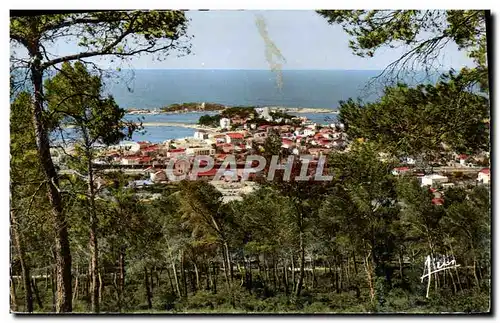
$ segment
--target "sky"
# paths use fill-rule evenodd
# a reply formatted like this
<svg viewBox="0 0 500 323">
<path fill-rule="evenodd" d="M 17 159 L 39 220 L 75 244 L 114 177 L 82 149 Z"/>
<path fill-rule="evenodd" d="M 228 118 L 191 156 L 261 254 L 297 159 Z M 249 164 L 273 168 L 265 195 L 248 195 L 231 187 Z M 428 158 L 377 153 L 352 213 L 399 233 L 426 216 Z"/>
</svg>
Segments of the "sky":
<svg viewBox="0 0 500 323">
<path fill-rule="evenodd" d="M 380 70 L 399 57 L 403 53 L 402 49 L 391 49 L 383 50 L 373 58 L 363 58 L 355 56 L 348 47 L 349 36 L 337 25 L 329 25 L 326 20 L 313 11 L 295 10 L 269 11 L 190 11 L 186 14 L 191 20 L 187 32 L 195 36 L 192 42 L 192 54 L 188 56 L 179 58 L 172 58 L 162 62 L 155 62 L 148 57 L 143 57 L 133 62 L 134 68 L 189 68 L 196 69 L 200 68 L 211 69 L 225 68 L 236 69 L 265 69 L 270 68 L 265 58 L 265 44 L 256 27 L 256 16 L 261 15 L 265 19 L 269 36 L 280 50 L 286 60 L 283 64 L 283 69 L 370 69 Z M 465 65 L 470 66 L 472 61 L 454 45 L 446 49 L 442 62 L 446 68 L 451 67 L 458 68 Z"/>
<path fill-rule="evenodd" d="M 130 67 L 137 69 L 149 68 L 160 69 L 270 69 L 265 57 L 265 43 L 258 31 L 255 18 L 260 15 L 265 19 L 269 37 L 280 50 L 286 61 L 282 63 L 282 69 L 330 69 L 353 70 L 380 70 L 401 56 L 403 49 L 383 49 L 377 52 L 373 58 L 362 58 L 354 55 L 348 47 L 349 37 L 339 25 L 329 25 L 326 20 L 313 11 L 299 10 L 285 10 L 247 11 L 214 10 L 210 11 L 189 11 L 185 13 L 189 19 L 188 34 L 195 36 L 191 41 L 191 55 L 180 57 L 173 55 L 163 61 L 158 61 L 149 56 L 134 58 L 130 63 Z M 459 69 L 464 66 L 473 66 L 472 62 L 463 51 L 459 51 L 454 43 L 445 49 L 441 62 L 445 71 L 451 68 Z M 52 52 L 59 55 L 76 52 L 76 44 L 61 43 L 53 45 Z M 98 64 L 104 67 L 112 65 L 107 58 L 98 60 Z"/>
</svg>

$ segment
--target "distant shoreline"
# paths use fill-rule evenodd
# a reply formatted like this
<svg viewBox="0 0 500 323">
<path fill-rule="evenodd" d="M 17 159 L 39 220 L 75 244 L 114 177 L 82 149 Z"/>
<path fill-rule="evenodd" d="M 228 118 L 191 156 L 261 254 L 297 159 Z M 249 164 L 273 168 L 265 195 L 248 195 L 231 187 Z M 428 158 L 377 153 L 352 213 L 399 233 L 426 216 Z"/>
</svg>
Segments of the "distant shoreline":
<svg viewBox="0 0 500 323">
<path fill-rule="evenodd" d="M 159 109 L 150 109 L 126 108 L 126 114 L 131 115 L 147 115 L 170 114 L 175 114 L 198 113 L 216 113 L 224 110 L 224 108 L 215 110 L 188 109 L 174 111 L 163 111 Z M 307 113 L 312 114 L 316 113 L 321 114 L 331 113 L 332 114 L 337 114 L 339 113 L 337 109 L 317 108 L 295 107 L 269 106 L 271 111 L 282 110 L 289 113 L 294 113 L 303 114 Z"/>
</svg>

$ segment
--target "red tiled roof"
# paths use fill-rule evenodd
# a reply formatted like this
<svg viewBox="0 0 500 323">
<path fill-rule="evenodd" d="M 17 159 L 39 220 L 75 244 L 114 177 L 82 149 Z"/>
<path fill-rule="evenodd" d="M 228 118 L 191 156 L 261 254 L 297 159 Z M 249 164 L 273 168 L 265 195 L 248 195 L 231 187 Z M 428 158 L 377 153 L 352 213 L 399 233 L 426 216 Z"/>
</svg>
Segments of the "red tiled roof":
<svg viewBox="0 0 500 323">
<path fill-rule="evenodd" d="M 242 139 L 244 138 L 243 134 L 239 133 L 227 133 L 226 135 L 230 137 L 232 139 Z"/>
<path fill-rule="evenodd" d="M 149 146 L 151 147 L 147 147 L 143 149 L 140 149 L 144 152 L 151 152 L 155 151 L 159 149 L 157 146 Z"/>
<path fill-rule="evenodd" d="M 432 204 L 437 205 L 442 205 L 444 204 L 444 200 L 441 198 L 436 198 L 432 199 Z"/>
<path fill-rule="evenodd" d="M 170 153 L 175 152 L 173 153 L 180 152 L 184 152 L 185 150 L 185 148 L 180 148 L 176 149 L 172 149 L 167 151 Z"/>
<path fill-rule="evenodd" d="M 200 172 L 196 175 L 199 177 L 204 176 L 215 176 L 216 174 L 218 169 L 214 168 L 212 169 L 204 172 Z"/>
<path fill-rule="evenodd" d="M 400 171 L 407 171 L 411 169 L 408 167 L 397 167 L 393 170 Z"/>
<path fill-rule="evenodd" d="M 490 168 L 484 168 L 480 170 L 480 174 L 481 173 L 485 174 L 490 175 Z"/>
<path fill-rule="evenodd" d="M 461 159 L 466 159 L 469 157 L 467 155 L 463 154 L 462 154 L 458 156 L 460 160 Z"/>
</svg>

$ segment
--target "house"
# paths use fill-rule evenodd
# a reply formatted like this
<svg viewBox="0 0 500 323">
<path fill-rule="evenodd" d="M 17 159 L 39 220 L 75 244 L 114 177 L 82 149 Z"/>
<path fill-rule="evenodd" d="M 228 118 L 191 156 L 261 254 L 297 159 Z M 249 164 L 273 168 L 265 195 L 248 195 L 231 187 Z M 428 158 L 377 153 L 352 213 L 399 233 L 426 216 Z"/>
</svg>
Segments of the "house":
<svg viewBox="0 0 500 323">
<path fill-rule="evenodd" d="M 215 141 L 216 144 L 223 143 L 227 142 L 226 141 L 226 136 L 223 134 L 217 134 L 219 135 L 214 135 L 213 137 Z"/>
<path fill-rule="evenodd" d="M 317 144 L 323 146 L 327 148 L 331 148 L 335 145 L 334 144 L 331 140 L 323 138 L 319 138 L 321 139 L 316 140 Z"/>
<path fill-rule="evenodd" d="M 221 118 L 220 121 L 220 127 L 223 129 L 229 129 L 231 124 L 231 120 L 228 118 Z"/>
<path fill-rule="evenodd" d="M 196 130 L 198 131 L 195 131 L 193 136 L 194 136 L 195 139 L 204 140 L 209 138 L 208 133 L 206 131 L 200 130 Z"/>
<path fill-rule="evenodd" d="M 205 180 L 212 180 L 215 176 L 218 170 L 217 168 L 213 168 L 207 171 L 197 173 L 197 178 Z"/>
<path fill-rule="evenodd" d="M 244 140 L 244 136 L 242 133 L 230 132 L 231 133 L 226 133 L 226 142 L 229 143 L 240 143 Z"/>
<path fill-rule="evenodd" d="M 293 145 L 294 147 L 294 142 L 291 140 L 286 138 L 282 138 L 282 146 L 280 146 L 286 149 L 291 148 Z"/>
<path fill-rule="evenodd" d="M 432 200 L 432 204 L 435 205 L 443 205 L 444 203 L 444 199 L 442 198 L 433 198 Z"/>
<path fill-rule="evenodd" d="M 167 157 L 170 158 L 176 158 L 182 156 L 184 156 L 186 152 L 186 149 L 184 148 L 178 148 L 176 149 L 169 149 L 167 152 Z"/>
<path fill-rule="evenodd" d="M 138 141 L 140 142 L 136 142 L 139 144 L 140 148 L 141 149 L 145 148 L 151 145 L 152 144 L 148 141 Z"/>
<path fill-rule="evenodd" d="M 467 163 L 468 156 L 464 154 L 462 154 L 458 156 L 458 159 L 461 166 L 466 166 L 466 161 Z"/>
<path fill-rule="evenodd" d="M 408 167 L 397 167 L 393 169 L 392 174 L 396 176 L 397 176 L 401 175 L 406 174 L 412 170 Z"/>
<path fill-rule="evenodd" d="M 421 182 L 421 186 L 431 186 L 431 187 L 448 182 L 448 177 L 442 175 L 436 174 L 429 174 L 431 175 L 426 175 L 421 178 L 422 184 Z"/>
<path fill-rule="evenodd" d="M 260 118 L 264 119 L 269 121 L 273 119 L 272 118 L 270 115 L 270 108 L 268 107 L 263 107 L 261 108 L 256 108 L 255 110 Z"/>
<path fill-rule="evenodd" d="M 268 132 L 271 127 L 272 129 L 272 126 L 270 125 L 262 125 L 256 128 L 260 131 L 263 131 Z"/>
<path fill-rule="evenodd" d="M 146 156 L 140 156 L 138 162 L 139 160 L 139 164 L 150 164 L 152 161 L 152 157 Z"/>
<path fill-rule="evenodd" d="M 186 154 L 192 156 L 201 156 L 199 155 L 206 156 L 213 156 L 215 153 L 215 149 L 214 149 L 210 147 L 191 147 L 186 149 Z"/>
<path fill-rule="evenodd" d="M 121 159 L 121 164 L 124 165 L 138 165 L 140 162 L 141 158 L 140 156 L 132 155 L 130 156 L 123 156 Z"/>
<path fill-rule="evenodd" d="M 484 168 L 480 170 L 477 177 L 477 181 L 482 184 L 489 184 L 490 182 L 490 169 L 488 168 Z"/>
<path fill-rule="evenodd" d="M 314 129 L 311 129 L 308 128 L 304 129 L 302 133 L 298 133 L 301 134 L 302 136 L 309 137 L 307 136 L 312 136 L 316 133 Z"/>
<path fill-rule="evenodd" d="M 154 154 L 158 153 L 159 147 L 158 145 L 154 144 L 146 146 L 140 148 L 142 149 L 140 151 L 143 156 L 150 156 Z"/>
</svg>

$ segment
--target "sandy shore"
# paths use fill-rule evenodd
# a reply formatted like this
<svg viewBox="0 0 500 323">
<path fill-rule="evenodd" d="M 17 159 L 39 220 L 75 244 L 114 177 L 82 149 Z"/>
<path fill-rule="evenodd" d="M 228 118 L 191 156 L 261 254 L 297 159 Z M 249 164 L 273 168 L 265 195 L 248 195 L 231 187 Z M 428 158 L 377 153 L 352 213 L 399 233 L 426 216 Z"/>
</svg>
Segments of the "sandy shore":
<svg viewBox="0 0 500 323">
<path fill-rule="evenodd" d="M 290 113 L 306 113 L 310 114 L 319 113 L 328 113 L 337 114 L 338 112 L 337 110 L 322 108 L 303 108 L 283 107 L 271 107 L 270 106 L 271 110 L 276 110 L 281 109 L 279 110 L 284 110 Z"/>
<path fill-rule="evenodd" d="M 170 122 L 146 122 L 142 123 L 143 126 L 158 127 L 162 126 L 173 127 L 179 127 L 196 129 L 209 131 L 212 132 L 216 132 L 218 128 L 214 128 L 190 123 Z"/>
</svg>

